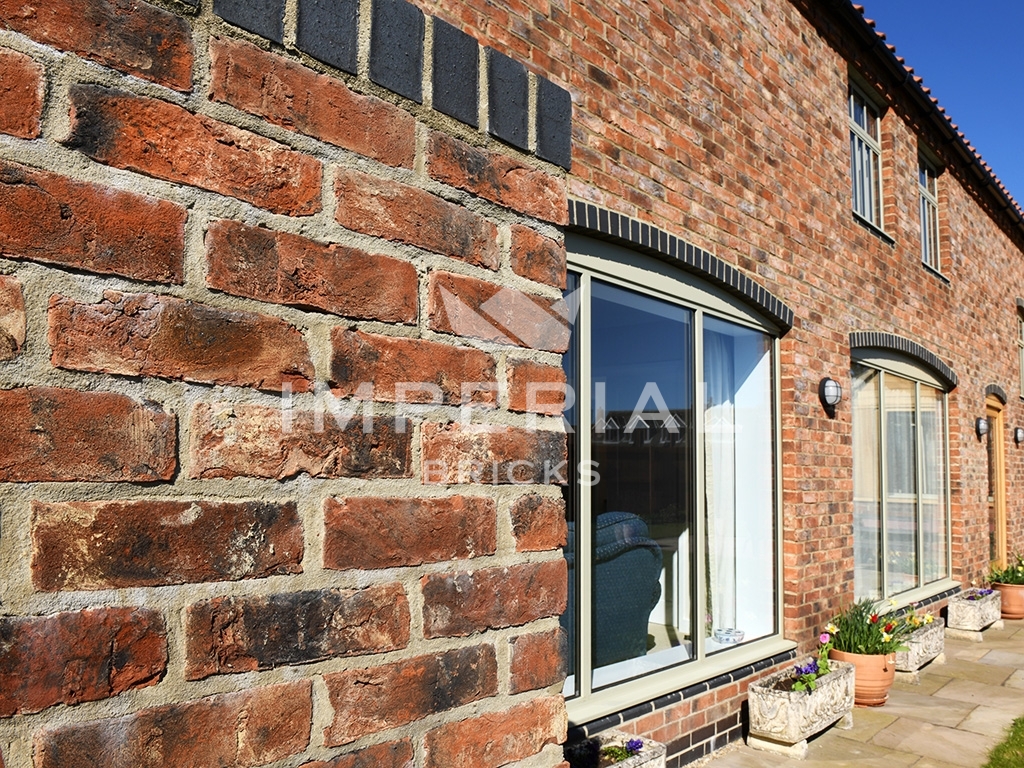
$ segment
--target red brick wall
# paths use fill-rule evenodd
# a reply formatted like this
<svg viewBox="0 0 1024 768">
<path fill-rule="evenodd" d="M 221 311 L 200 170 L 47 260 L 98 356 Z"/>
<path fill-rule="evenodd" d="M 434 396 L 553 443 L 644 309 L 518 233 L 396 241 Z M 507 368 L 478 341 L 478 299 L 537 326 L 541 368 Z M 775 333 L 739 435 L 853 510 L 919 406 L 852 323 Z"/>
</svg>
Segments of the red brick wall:
<svg viewBox="0 0 1024 768">
<path fill-rule="evenodd" d="M 173 765 L 440 766 L 559 765 L 567 721 L 562 698 L 545 692 L 564 678 L 557 618 L 567 598 L 561 494 L 534 465 L 561 462 L 566 449 L 558 418 L 523 413 L 526 377 L 558 371 L 566 327 L 480 339 L 471 316 L 488 300 L 526 302 L 540 318 L 557 316 L 565 270 L 566 181 L 563 170 L 500 144 L 485 133 L 225 23 L 206 1 L 193 14 L 136 0 L 47 3 L 34 9 L 0 0 L 0 487 L 0 763 L 10 768 L 86 765 Z M 497 483 L 459 466 L 470 458 L 495 468 Z M 472 425 L 460 425 L 463 382 L 478 382 L 467 394 Z"/>
</svg>

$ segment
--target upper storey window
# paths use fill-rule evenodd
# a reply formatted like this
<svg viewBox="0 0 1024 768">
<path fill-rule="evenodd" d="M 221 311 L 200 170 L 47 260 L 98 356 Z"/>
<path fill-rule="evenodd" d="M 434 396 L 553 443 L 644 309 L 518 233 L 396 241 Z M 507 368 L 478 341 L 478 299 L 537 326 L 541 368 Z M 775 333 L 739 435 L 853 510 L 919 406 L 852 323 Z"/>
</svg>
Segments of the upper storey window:
<svg viewBox="0 0 1024 768">
<path fill-rule="evenodd" d="M 934 167 L 923 159 L 919 159 L 919 199 L 921 238 L 921 250 L 922 260 L 925 265 L 936 271 L 941 271 L 939 240 L 938 205 L 938 174 Z"/>
<path fill-rule="evenodd" d="M 849 94 L 849 112 L 851 159 L 851 171 L 854 212 L 875 227 L 882 229 L 880 116 L 879 111 L 861 92 L 851 87 Z"/>
</svg>

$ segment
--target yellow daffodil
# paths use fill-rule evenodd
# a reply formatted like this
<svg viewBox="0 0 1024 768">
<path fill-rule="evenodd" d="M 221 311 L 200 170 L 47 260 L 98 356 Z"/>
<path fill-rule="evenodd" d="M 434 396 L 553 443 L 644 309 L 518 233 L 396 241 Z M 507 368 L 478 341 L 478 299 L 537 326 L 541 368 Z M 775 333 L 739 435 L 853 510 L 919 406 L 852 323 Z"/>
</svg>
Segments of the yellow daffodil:
<svg viewBox="0 0 1024 768">
<path fill-rule="evenodd" d="M 833 635 L 839 631 L 838 627 L 833 623 L 830 622 L 825 628 L 827 632 Z"/>
<path fill-rule="evenodd" d="M 891 641 L 892 637 L 890 634 L 883 632 L 882 635 L 882 641 L 887 643 Z"/>
</svg>

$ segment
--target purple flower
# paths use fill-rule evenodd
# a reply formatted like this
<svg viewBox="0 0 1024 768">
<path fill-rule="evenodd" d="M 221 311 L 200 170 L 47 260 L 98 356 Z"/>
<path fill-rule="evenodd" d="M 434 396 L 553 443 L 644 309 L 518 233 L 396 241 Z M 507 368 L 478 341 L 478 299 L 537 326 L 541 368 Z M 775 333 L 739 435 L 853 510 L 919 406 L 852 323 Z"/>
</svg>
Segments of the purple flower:
<svg viewBox="0 0 1024 768">
<path fill-rule="evenodd" d="M 643 741 L 638 738 L 627 740 L 625 747 L 628 754 L 633 755 L 637 754 L 643 749 Z"/>
<path fill-rule="evenodd" d="M 798 675 L 816 675 L 819 670 L 818 662 L 813 658 L 808 664 L 803 666 L 799 665 L 796 665 L 796 671 Z"/>
</svg>

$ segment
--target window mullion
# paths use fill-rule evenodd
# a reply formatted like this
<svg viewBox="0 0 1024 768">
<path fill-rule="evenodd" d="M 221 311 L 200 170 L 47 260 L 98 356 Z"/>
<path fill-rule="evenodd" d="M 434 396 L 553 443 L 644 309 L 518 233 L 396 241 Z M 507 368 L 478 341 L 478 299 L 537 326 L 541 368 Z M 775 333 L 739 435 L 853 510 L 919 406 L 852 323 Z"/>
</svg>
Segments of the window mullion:
<svg viewBox="0 0 1024 768">
<path fill-rule="evenodd" d="M 708 614 L 707 597 L 708 584 L 706 570 L 707 566 L 706 517 L 705 460 L 705 417 L 704 406 L 706 402 L 703 357 L 703 311 L 699 309 L 694 313 L 694 391 L 696 395 L 694 405 L 696 470 L 694 481 L 695 541 L 693 546 L 695 567 L 694 582 L 696 594 L 693 602 L 695 614 L 691 619 L 694 657 L 699 660 L 705 658 L 705 618 Z"/>
<path fill-rule="evenodd" d="M 580 697 L 587 697 L 592 693 L 593 673 L 592 659 L 593 587 L 592 581 L 593 549 L 592 511 L 590 494 L 582 492 L 579 496 L 579 515 L 576 524 L 576 539 L 578 559 L 580 592 L 577 603 L 579 618 L 577 641 L 579 650 L 578 671 L 578 689 Z M 580 277 L 580 300 L 578 316 L 578 326 L 581 332 L 578 407 L 579 411 L 578 428 L 579 459 L 582 466 L 589 466 L 592 457 L 591 438 L 593 429 L 592 416 L 592 401 L 591 318 L 591 276 L 584 272 Z"/>
<path fill-rule="evenodd" d="M 923 519 L 924 499 L 924 453 L 921 405 L 921 382 L 915 382 L 915 441 L 916 445 L 915 466 L 917 482 L 916 529 L 915 535 L 916 547 L 916 565 L 918 581 L 917 587 L 925 586 L 924 571 Z"/>
<path fill-rule="evenodd" d="M 880 569 L 880 598 L 884 599 L 888 594 L 889 577 L 888 572 L 888 523 L 887 519 L 888 503 L 887 443 L 885 388 L 885 372 L 880 370 L 878 380 L 879 455 L 880 501 L 879 520 L 881 549 L 879 561 Z"/>
</svg>

